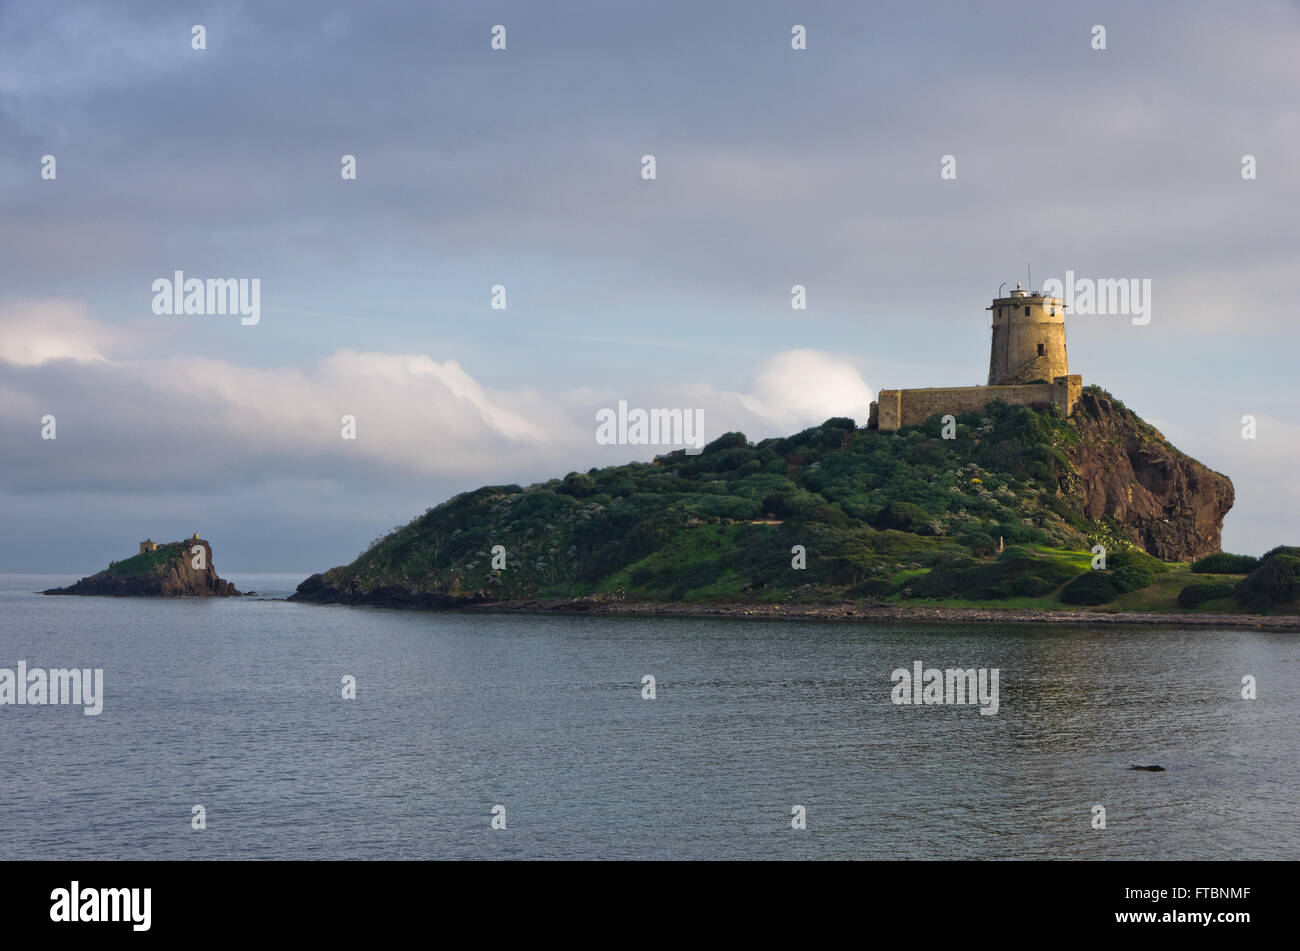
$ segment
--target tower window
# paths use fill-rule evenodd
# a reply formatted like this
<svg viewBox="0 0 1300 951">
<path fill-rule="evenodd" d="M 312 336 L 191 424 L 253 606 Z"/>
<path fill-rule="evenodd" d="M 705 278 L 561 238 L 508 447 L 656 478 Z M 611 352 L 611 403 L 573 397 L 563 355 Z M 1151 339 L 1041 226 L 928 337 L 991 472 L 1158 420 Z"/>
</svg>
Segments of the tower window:
<svg viewBox="0 0 1300 951">
<path fill-rule="evenodd" d="M 1031 307 L 1027 306 L 1024 309 L 1024 316 L 1028 317 L 1029 315 L 1030 317 L 1030 308 Z"/>
<path fill-rule="evenodd" d="M 1055 316 L 1056 312 L 1055 308 L 1053 305 L 1050 310 L 1050 316 Z"/>
<path fill-rule="evenodd" d="M 1045 356 L 1045 346 L 1042 342 L 1037 345 L 1037 356 Z"/>
</svg>

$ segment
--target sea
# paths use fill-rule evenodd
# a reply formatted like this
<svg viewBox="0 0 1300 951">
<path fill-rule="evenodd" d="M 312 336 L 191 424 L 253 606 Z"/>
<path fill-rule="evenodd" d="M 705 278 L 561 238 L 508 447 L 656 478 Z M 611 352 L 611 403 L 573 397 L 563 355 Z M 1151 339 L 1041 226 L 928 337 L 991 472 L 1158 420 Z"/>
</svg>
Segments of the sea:
<svg viewBox="0 0 1300 951">
<path fill-rule="evenodd" d="M 1300 634 L 1266 630 L 526 614 L 431 613 L 290 603 L 284 599 L 306 574 L 226 576 L 259 596 L 223 599 L 129 599 L 41 596 L 37 591 L 77 580 L 63 575 L 0 575 L 0 667 L 103 669 L 102 711 L 92 716 L 76 705 L 0 705 L 0 859 L 1299 859 Z M 980 704 L 895 704 L 895 672 L 918 662 L 925 668 L 998 670 L 998 712 L 982 714 Z"/>
</svg>

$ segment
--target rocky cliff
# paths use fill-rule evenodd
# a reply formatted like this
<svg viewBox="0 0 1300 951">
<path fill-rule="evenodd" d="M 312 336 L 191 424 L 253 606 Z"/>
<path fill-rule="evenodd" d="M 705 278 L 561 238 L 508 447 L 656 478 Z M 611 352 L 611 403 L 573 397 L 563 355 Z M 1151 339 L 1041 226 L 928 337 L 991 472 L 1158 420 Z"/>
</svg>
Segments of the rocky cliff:
<svg viewBox="0 0 1300 951">
<path fill-rule="evenodd" d="M 222 597 L 239 595 L 233 584 L 220 578 L 216 573 L 209 543 L 201 539 L 192 539 L 161 545 L 156 549 L 110 565 L 107 569 L 67 587 L 50 589 L 42 592 L 47 595 L 70 595 L 156 597 Z"/>
<path fill-rule="evenodd" d="M 1074 471 L 1065 487 L 1088 519 L 1109 519 L 1127 538 L 1151 554 L 1168 561 L 1188 561 L 1219 551 L 1222 521 L 1234 502 L 1233 482 L 1177 450 L 1159 432 L 1106 393 L 1090 388 L 1083 393 L 1072 417 L 1080 439 L 1066 450 Z"/>
</svg>

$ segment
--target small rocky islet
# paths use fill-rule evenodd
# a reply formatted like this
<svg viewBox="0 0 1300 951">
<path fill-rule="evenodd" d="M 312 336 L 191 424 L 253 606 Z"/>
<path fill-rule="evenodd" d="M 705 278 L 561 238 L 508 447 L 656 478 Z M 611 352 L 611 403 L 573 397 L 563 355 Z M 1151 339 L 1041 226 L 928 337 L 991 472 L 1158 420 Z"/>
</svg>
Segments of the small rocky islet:
<svg viewBox="0 0 1300 951">
<path fill-rule="evenodd" d="M 140 542 L 138 554 L 124 560 L 112 562 L 107 569 L 82 579 L 70 586 L 44 590 L 44 595 L 69 595 L 125 597 L 228 597 L 241 595 L 231 582 L 221 579 L 215 570 L 210 543 L 195 533 L 190 539 L 168 543 Z"/>
</svg>

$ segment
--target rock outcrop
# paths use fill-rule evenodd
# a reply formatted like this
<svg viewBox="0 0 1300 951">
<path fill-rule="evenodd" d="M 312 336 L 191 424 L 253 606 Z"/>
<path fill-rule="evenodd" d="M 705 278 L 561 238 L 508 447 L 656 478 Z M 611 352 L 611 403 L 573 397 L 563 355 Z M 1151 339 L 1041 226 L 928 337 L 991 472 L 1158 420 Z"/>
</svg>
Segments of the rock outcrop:
<svg viewBox="0 0 1300 951">
<path fill-rule="evenodd" d="M 1072 418 L 1081 439 L 1066 451 L 1078 479 L 1065 493 L 1073 495 L 1086 519 L 1110 519 L 1134 542 L 1151 554 L 1168 561 L 1189 561 L 1220 550 L 1222 521 L 1235 500 L 1232 481 L 1173 448 L 1162 434 L 1116 400 L 1094 390 L 1083 391 Z"/>
<path fill-rule="evenodd" d="M 160 545 L 156 549 L 110 565 L 108 569 L 82 579 L 69 587 L 44 590 L 45 595 L 76 595 L 130 597 L 223 597 L 240 595 L 233 584 L 220 578 L 213 564 L 211 548 L 207 541 L 196 538 Z"/>
<path fill-rule="evenodd" d="M 364 605 L 392 608 L 427 609 L 448 609 L 473 605 L 485 601 L 482 597 L 452 595 L 434 591 L 422 591 L 412 585 L 393 584 L 365 587 L 353 578 L 348 578 L 342 569 L 333 569 L 326 574 L 316 573 L 305 580 L 287 600 L 327 604 Z"/>
</svg>

